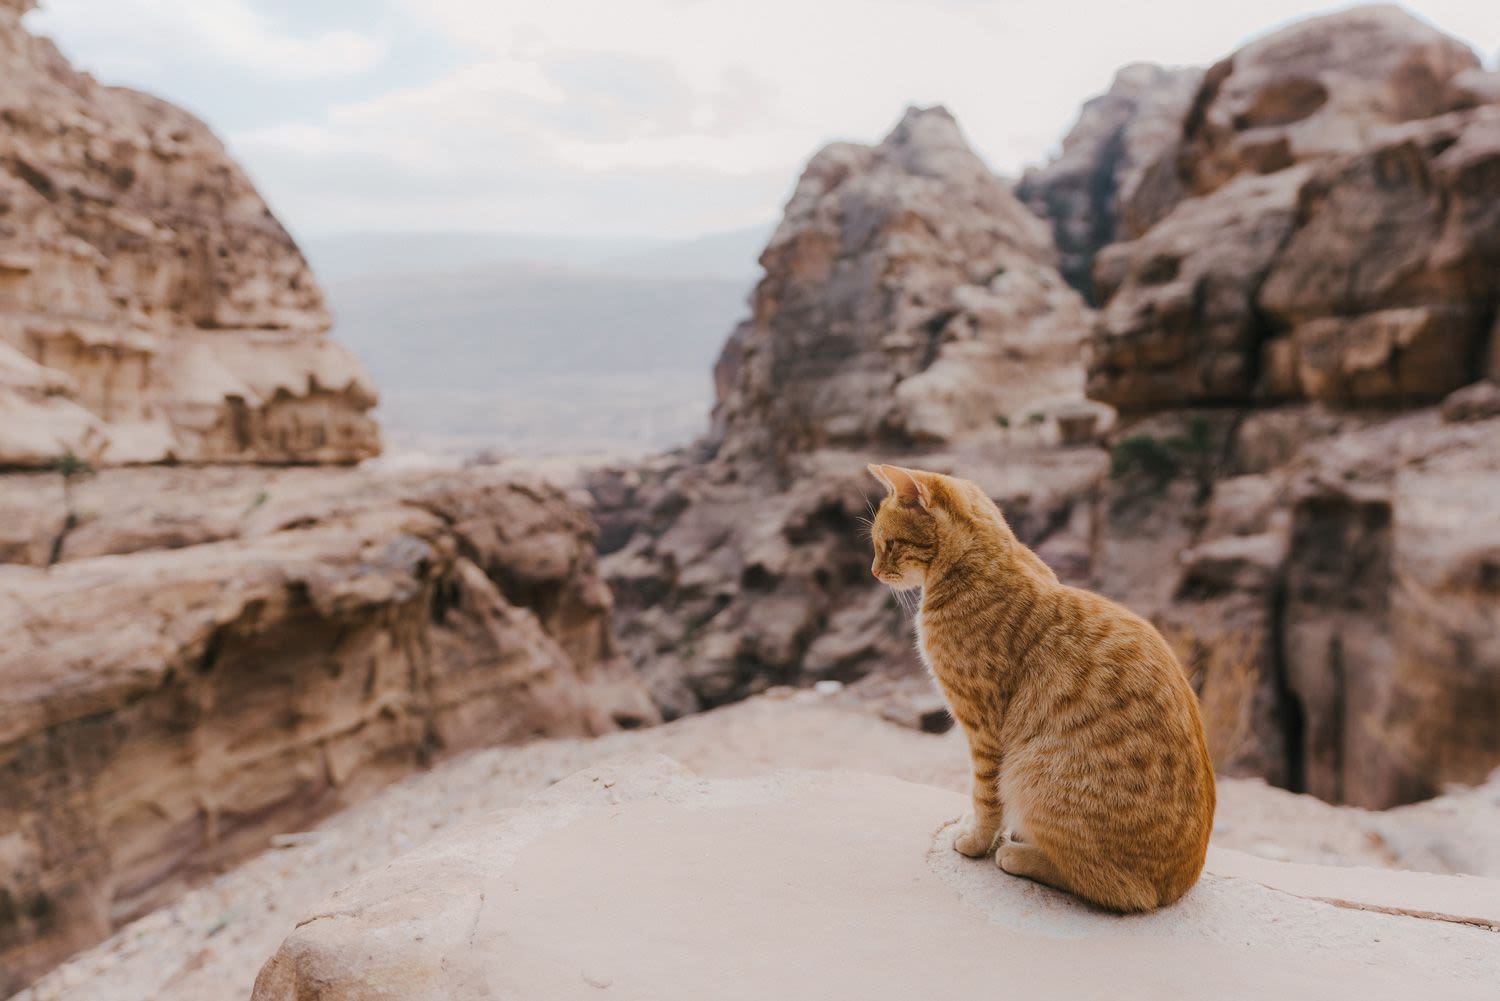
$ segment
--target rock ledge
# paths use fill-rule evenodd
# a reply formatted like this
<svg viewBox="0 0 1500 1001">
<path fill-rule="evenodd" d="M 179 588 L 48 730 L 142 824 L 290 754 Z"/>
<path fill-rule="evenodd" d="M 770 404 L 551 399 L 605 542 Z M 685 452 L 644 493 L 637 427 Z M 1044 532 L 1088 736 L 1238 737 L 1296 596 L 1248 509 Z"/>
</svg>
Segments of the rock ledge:
<svg viewBox="0 0 1500 1001">
<path fill-rule="evenodd" d="M 935 984 L 993 992 L 1001 982 L 1028 982 L 1031 996 L 1191 997 L 1211 978 L 1218 997 L 1482 997 L 1500 974 L 1492 930 L 1500 924 L 1500 886 L 1490 880 L 1277 864 L 1217 849 L 1204 879 L 1180 904 L 1151 915 L 1119 919 L 950 852 L 945 821 L 960 814 L 963 798 L 944 790 L 866 774 L 786 772 L 754 779 L 705 781 L 659 755 L 612 760 L 566 779 L 524 807 L 431 842 L 339 893 L 301 923 L 260 973 L 253 1001 L 354 1001 L 392 997 L 454 1001 L 502 996 L 672 998 L 801 996 L 899 998 L 926 996 Z"/>
</svg>

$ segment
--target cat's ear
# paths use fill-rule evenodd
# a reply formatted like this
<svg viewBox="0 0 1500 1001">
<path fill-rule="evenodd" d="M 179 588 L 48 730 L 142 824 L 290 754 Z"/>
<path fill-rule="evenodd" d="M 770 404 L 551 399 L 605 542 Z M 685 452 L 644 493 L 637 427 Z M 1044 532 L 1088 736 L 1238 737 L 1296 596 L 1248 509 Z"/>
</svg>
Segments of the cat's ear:
<svg viewBox="0 0 1500 1001">
<path fill-rule="evenodd" d="M 933 497 L 926 473 L 890 465 L 880 466 L 886 480 L 901 503 L 908 506 L 919 507 L 925 511 L 931 512 L 933 508 Z"/>
<path fill-rule="evenodd" d="M 885 467 L 878 464 L 867 464 L 867 470 L 879 481 L 885 486 L 888 492 L 895 492 L 895 486 L 884 471 Z"/>
</svg>

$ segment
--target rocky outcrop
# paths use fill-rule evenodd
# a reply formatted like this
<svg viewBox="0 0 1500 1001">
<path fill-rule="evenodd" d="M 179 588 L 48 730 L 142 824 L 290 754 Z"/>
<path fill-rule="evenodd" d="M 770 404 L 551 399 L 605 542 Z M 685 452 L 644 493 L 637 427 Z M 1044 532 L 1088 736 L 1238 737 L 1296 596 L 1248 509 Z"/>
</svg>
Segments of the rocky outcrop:
<svg viewBox="0 0 1500 1001">
<path fill-rule="evenodd" d="M 174 106 L 135 91 L 104 86 L 71 68 L 50 42 L 29 36 L 18 20 L 30 2 L 0 5 L 0 305 L 0 467 L 44 467 L 69 452 L 97 464 L 227 461 L 268 463 L 356 461 L 379 451 L 378 430 L 368 414 L 376 395 L 359 362 L 325 334 L 331 322 L 322 293 L 295 244 L 206 125 Z"/>
<path fill-rule="evenodd" d="M 1139 236 L 1185 196 L 1177 169 L 1177 152 L 1185 116 L 1203 74 L 1198 69 L 1168 69 L 1140 62 L 1119 70 L 1107 92 L 1087 102 L 1063 142 L 1060 154 L 1045 166 L 1028 170 L 1017 188 L 1017 195 L 1035 212 L 1052 223 L 1063 277 L 1094 305 L 1099 301 L 1093 273 L 1095 254 L 1107 244 Z"/>
<path fill-rule="evenodd" d="M 1208 194 L 1241 175 L 1272 173 L 1301 162 L 1363 151 L 1384 126 L 1433 117 L 1474 99 L 1473 89 L 1463 84 L 1481 65 L 1472 50 L 1394 5 L 1368 5 L 1298 22 L 1249 44 L 1206 71 L 1185 123 L 1178 166 L 1189 193 Z"/>
<path fill-rule="evenodd" d="M 885 140 L 874 148 L 839 142 L 819 152 L 807 166 L 760 261 L 766 273 L 754 292 L 751 319 L 732 337 L 716 372 L 718 451 L 725 461 L 783 465 L 792 457 L 826 448 L 932 446 L 993 425 L 998 417 L 1020 422 L 1037 409 L 1082 398 L 1076 357 L 1086 315 L 1076 296 L 1058 280 L 1045 224 L 1027 212 L 968 147 L 947 111 L 911 109 Z"/>
<path fill-rule="evenodd" d="M 1130 534 L 1133 546 L 1102 545 L 1095 568 L 1107 587 L 1187 641 L 1188 662 L 1202 672 L 1206 706 L 1216 684 L 1237 688 L 1237 737 L 1219 764 L 1233 774 L 1254 774 L 1331 801 L 1381 808 L 1431 797 L 1455 783 L 1478 784 L 1500 761 L 1491 708 L 1500 680 L 1500 655 L 1492 648 L 1498 602 L 1488 571 L 1498 544 L 1489 501 L 1500 481 L 1500 456 L 1492 445 L 1500 426 L 1494 415 L 1446 423 L 1433 408 L 1386 419 L 1285 408 L 1243 415 L 1233 426 L 1205 500 L 1199 501 L 1180 483 L 1110 513 L 1101 529 L 1106 538 Z M 1166 580 L 1164 591 L 1136 581 Z"/>
<path fill-rule="evenodd" d="M 545 735 L 588 734 L 655 721 L 657 712 L 616 650 L 609 625 L 610 597 L 597 573 L 589 517 L 554 488 L 481 469 L 459 475 L 394 478 L 358 471 L 113 469 L 64 491 L 60 477 L 37 474 L 0 477 L 0 506 L 7 524 L 28 525 L 43 544 L 11 548 L 14 563 L 0 567 L 0 674 L 0 993 L 7 994 L 61 958 L 180 893 L 187 886 L 267 846 L 271 834 L 296 829 L 452 751 Z"/>
<path fill-rule="evenodd" d="M 778 683 L 858 677 L 878 666 L 913 664 L 910 624 L 893 597 L 869 577 L 867 551 L 855 541 L 875 490 L 863 468 L 872 455 L 905 455 L 934 468 L 962 469 L 1001 496 L 1024 538 L 1050 544 L 1063 563 L 1075 556 L 1087 534 L 1086 498 L 1105 470 L 1106 456 L 1090 444 L 1111 413 L 1084 400 L 1080 354 L 1090 314 L 1054 269 L 1047 230 L 969 150 L 946 110 L 914 110 L 875 148 L 836 143 L 812 158 L 761 261 L 766 273 L 752 299 L 752 316 L 730 337 L 715 373 L 719 394 L 711 438 L 666 464 L 596 476 L 592 489 L 611 542 L 606 568 L 616 595 L 622 642 L 668 716 L 717 705 Z"/>
<path fill-rule="evenodd" d="M 1500 113 L 1469 49 L 1393 7 L 1367 7 L 1301 22 L 1254 42 L 1207 72 L 1176 142 L 1178 176 L 1189 198 L 1137 238 L 1102 251 L 1094 275 L 1103 306 L 1093 340 L 1089 395 L 1128 410 L 1300 400 L 1390 407 L 1432 403 L 1487 373 L 1497 306 L 1492 279 L 1500 260 L 1494 193 L 1500 183 Z"/>
<path fill-rule="evenodd" d="M 664 757 L 609 761 L 570 777 L 524 807 L 433 841 L 354 883 L 308 914 L 260 972 L 254 1001 L 360 1001 L 389 997 L 459 1001 L 496 996 L 591 997 L 606 991 L 635 997 L 692 998 L 725 994 L 724 970 L 735 969 L 734 996 L 920 997 L 938 982 L 981 995 L 1002 980 L 1020 978 L 1033 997 L 1193 995 L 1211 978 L 1216 996 L 1314 998 L 1354 991 L 1369 997 L 1485 997 L 1500 974 L 1500 958 L 1490 946 L 1500 919 L 1500 887 L 1490 880 L 1275 863 L 1215 848 L 1200 883 L 1176 906 L 1124 923 L 1053 891 L 999 871 L 991 861 L 964 859 L 948 846 L 965 798 L 951 791 L 860 773 L 783 773 L 751 779 L 703 781 Z M 733 844 L 733 863 L 701 846 Z"/>
</svg>

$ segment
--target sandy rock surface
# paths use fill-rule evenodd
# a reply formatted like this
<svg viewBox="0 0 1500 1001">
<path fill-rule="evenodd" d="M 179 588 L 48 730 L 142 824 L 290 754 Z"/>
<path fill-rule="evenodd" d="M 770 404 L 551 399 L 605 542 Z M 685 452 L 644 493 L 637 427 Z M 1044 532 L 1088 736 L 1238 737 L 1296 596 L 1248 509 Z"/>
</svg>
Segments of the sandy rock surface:
<svg viewBox="0 0 1500 1001">
<path fill-rule="evenodd" d="M 1129 920 L 1098 913 L 1054 891 L 1008 877 L 987 860 L 963 859 L 947 843 L 966 800 L 954 792 L 864 773 L 783 772 L 752 779 L 704 781 L 667 758 L 615 758 L 570 777 L 518 810 L 440 837 L 341 891 L 306 916 L 256 979 L 255 1001 L 328 998 L 479 999 L 508 993 L 556 998 L 597 996 L 599 989 L 630 998 L 762 997 L 807 994 L 891 999 L 918 997 L 935 983 L 977 995 L 1004 978 L 1024 982 L 1031 997 L 1188 995 L 1212 975 L 1219 998 L 1324 997 L 1335 991 L 1388 999 L 1431 990 L 1453 998 L 1484 998 L 1499 975 L 1500 884 L 1483 879 L 1281 866 L 1218 848 L 1201 883 L 1177 906 Z"/>
<path fill-rule="evenodd" d="M 68 451 L 99 464 L 176 461 L 351 462 L 379 452 L 378 430 L 369 415 L 376 393 L 358 360 L 325 334 L 332 322 L 322 293 L 296 245 L 207 126 L 179 108 L 133 90 L 104 86 L 70 66 L 50 41 L 30 36 L 19 21 L 29 2 L 0 5 L 0 235 L 0 466 L 46 466 Z"/>
<path fill-rule="evenodd" d="M 925 838 L 962 806 L 957 796 L 968 787 L 967 759 L 960 734 L 930 735 L 880 719 L 885 703 L 868 700 L 856 689 L 830 695 L 779 692 L 667 725 L 588 740 L 553 740 L 471 753 L 388 789 L 305 833 L 278 839 L 281 845 L 121 930 L 111 940 L 67 963 L 18 997 L 27 1001 L 219 1001 L 227 997 L 248 997 L 257 972 L 286 936 L 330 894 L 364 874 L 378 874 L 397 856 L 517 804 L 577 770 L 620 754 L 647 752 L 668 755 L 704 777 L 748 777 L 787 768 L 877 772 L 911 783 L 951 790 L 943 807 L 920 819 Z M 1326 865 L 1419 865 L 1436 872 L 1470 872 L 1500 876 L 1500 859 L 1483 833 L 1500 827 L 1500 791 L 1494 785 L 1383 814 L 1336 807 L 1249 781 L 1222 781 L 1214 845 L 1257 853 L 1266 858 Z M 926 840 L 914 850 L 918 860 L 926 853 Z"/>
</svg>

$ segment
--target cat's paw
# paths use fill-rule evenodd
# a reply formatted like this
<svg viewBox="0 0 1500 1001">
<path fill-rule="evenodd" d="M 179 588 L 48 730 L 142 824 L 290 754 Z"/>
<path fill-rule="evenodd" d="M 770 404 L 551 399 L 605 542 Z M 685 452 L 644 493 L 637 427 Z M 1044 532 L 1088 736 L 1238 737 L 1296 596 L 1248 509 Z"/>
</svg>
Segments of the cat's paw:
<svg viewBox="0 0 1500 1001">
<path fill-rule="evenodd" d="M 953 841 L 953 849 L 970 858 L 978 858 L 987 855 L 992 849 L 994 838 L 977 829 L 974 817 L 966 817 L 960 823 Z"/>
</svg>

